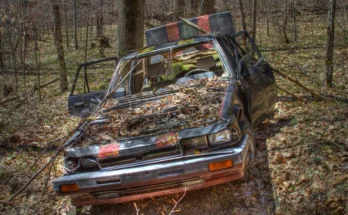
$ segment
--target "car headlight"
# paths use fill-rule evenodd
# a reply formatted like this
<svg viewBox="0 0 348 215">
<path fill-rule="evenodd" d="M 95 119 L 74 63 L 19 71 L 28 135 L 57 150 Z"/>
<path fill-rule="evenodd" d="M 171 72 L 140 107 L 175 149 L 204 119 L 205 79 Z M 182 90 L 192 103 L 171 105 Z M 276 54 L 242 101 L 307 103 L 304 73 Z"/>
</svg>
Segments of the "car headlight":
<svg viewBox="0 0 348 215">
<path fill-rule="evenodd" d="M 226 130 L 221 131 L 210 135 L 208 135 L 209 142 L 211 145 L 224 143 L 232 141 L 231 140 L 231 133 L 230 131 L 226 129 Z"/>
<path fill-rule="evenodd" d="M 83 167 L 88 168 L 98 167 L 98 164 L 96 159 L 92 157 L 87 157 L 85 158 L 80 158 L 81 162 Z"/>
<path fill-rule="evenodd" d="M 65 157 L 65 169 L 67 172 L 71 172 L 76 170 L 81 166 L 81 162 L 76 158 L 71 158 Z"/>
<path fill-rule="evenodd" d="M 204 147 L 207 147 L 208 145 L 206 136 L 199 136 L 201 137 L 197 137 L 189 139 L 185 139 L 181 141 L 181 142 L 186 149 L 196 149 Z"/>
</svg>

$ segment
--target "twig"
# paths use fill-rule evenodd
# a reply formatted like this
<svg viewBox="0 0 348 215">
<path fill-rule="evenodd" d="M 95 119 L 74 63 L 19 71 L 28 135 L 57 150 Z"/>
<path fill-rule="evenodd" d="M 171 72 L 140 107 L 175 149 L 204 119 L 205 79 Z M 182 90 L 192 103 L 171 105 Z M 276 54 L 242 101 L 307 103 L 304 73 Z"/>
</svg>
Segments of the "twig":
<svg viewBox="0 0 348 215">
<path fill-rule="evenodd" d="M 20 215 L 20 213 L 17 208 L 14 202 L 13 201 L 13 205 L 12 205 L 15 209 L 17 213 L 17 215 Z"/>
<path fill-rule="evenodd" d="M 51 165 L 48 171 L 45 183 L 40 196 L 39 203 L 39 209 L 41 209 L 41 204 L 42 200 L 41 202 L 44 193 L 47 187 L 48 182 L 50 178 L 51 172 L 54 165 L 54 159 L 51 163 Z"/>
<path fill-rule="evenodd" d="M 137 206 L 135 202 L 133 203 L 136 210 L 136 215 L 139 215 L 139 212 L 140 210 Z"/>
<path fill-rule="evenodd" d="M 289 193 L 288 195 L 292 195 L 298 192 L 302 191 L 308 187 L 313 183 L 313 176 L 314 176 L 313 174 L 309 182 L 305 185 L 304 186 L 297 189 Z"/>
<path fill-rule="evenodd" d="M 0 105 L 6 104 L 7 103 L 11 101 L 17 100 L 21 98 L 22 100 L 22 102 L 26 100 L 28 96 L 27 97 L 25 93 L 24 92 L 23 96 L 16 96 L 12 98 L 7 99 L 2 101 L 0 101 Z M 37 90 L 45 87 L 58 81 L 59 79 L 60 78 L 55 78 L 57 79 L 54 79 L 40 86 L 34 85 L 33 91 L 30 93 L 34 93 Z M 22 97 L 23 97 L 25 98 L 22 98 Z"/>
<path fill-rule="evenodd" d="M 181 200 L 185 197 L 187 188 L 185 186 L 185 190 L 183 196 L 178 200 L 180 201 L 175 202 L 175 204 L 173 208 L 169 214 L 170 215 L 173 213 L 176 207 Z"/>
<path fill-rule="evenodd" d="M 308 88 L 301 83 L 296 79 L 292 77 L 281 72 L 277 69 L 272 66 L 271 67 L 273 72 L 274 72 L 290 81 L 294 83 L 298 86 L 300 87 L 311 94 L 312 96 L 321 98 L 325 100 L 335 101 L 337 102 L 338 100 L 331 98 L 325 97 L 319 94 Z"/>
<path fill-rule="evenodd" d="M 20 189 L 11 197 L 6 201 L 10 202 L 11 201 L 21 193 L 35 178 L 53 161 L 53 159 L 52 157 L 51 160 L 42 167 L 35 175 L 31 177 L 25 185 Z M 56 153 L 54 159 L 60 150 L 61 148 L 60 146 Z M 63 145 L 62 143 L 61 147 L 62 145 Z"/>
<path fill-rule="evenodd" d="M 292 96 L 297 100 L 301 101 L 305 101 L 303 99 L 288 91 L 284 89 L 279 87 L 278 85 L 277 87 L 278 89 Z"/>
<path fill-rule="evenodd" d="M 211 33 L 205 30 L 199 26 L 190 21 L 189 20 L 182 17 L 179 17 L 179 19 L 183 21 L 183 22 L 191 27 L 196 29 L 201 32 L 206 34 Z"/>
<path fill-rule="evenodd" d="M 26 184 L 19 189 L 16 193 L 7 200 L 7 202 L 10 202 L 20 194 L 39 174 L 53 162 L 54 162 L 56 158 L 59 153 L 63 148 L 63 146 L 66 141 L 76 130 L 78 128 L 88 119 L 84 119 L 86 120 L 81 121 L 77 127 L 66 136 L 56 151 L 54 155 L 50 160 L 49 162 L 48 162 L 29 179 Z"/>
<path fill-rule="evenodd" d="M 34 166 L 46 151 L 48 147 L 47 145 L 46 147 L 37 158 L 34 162 L 29 169 L 28 174 L 29 174 Z"/>
<path fill-rule="evenodd" d="M 41 153 L 34 162 L 29 169 L 28 173 L 30 173 L 32 169 L 34 166 L 46 151 L 49 147 L 50 147 L 51 143 L 48 143 L 47 145 Z M 55 142 L 57 141 L 53 141 L 52 143 Z"/>
</svg>

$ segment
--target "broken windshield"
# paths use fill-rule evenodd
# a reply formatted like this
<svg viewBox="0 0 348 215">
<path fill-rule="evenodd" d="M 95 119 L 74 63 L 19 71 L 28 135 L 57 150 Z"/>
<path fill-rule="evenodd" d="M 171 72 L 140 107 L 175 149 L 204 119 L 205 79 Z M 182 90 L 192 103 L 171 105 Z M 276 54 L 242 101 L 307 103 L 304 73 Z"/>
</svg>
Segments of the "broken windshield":
<svg viewBox="0 0 348 215">
<path fill-rule="evenodd" d="M 165 89 L 166 86 L 183 82 L 193 79 L 210 78 L 222 76 L 228 76 L 220 57 L 212 42 L 204 42 L 206 43 L 197 44 L 190 46 L 176 48 L 152 55 L 139 58 L 122 60 L 117 69 L 115 76 L 109 88 L 109 94 L 117 88 L 123 88 L 128 96 L 139 93 L 152 92 L 159 92 Z"/>
</svg>

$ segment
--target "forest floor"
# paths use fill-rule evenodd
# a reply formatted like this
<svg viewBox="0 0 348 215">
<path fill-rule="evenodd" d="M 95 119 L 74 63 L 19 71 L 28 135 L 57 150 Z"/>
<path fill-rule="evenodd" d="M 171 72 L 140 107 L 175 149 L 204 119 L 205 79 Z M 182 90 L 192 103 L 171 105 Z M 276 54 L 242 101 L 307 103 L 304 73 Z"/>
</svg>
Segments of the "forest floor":
<svg viewBox="0 0 348 215">
<path fill-rule="evenodd" d="M 141 200 L 135 202 L 139 210 L 139 214 L 169 214 L 178 200 L 183 197 L 175 209 L 175 214 L 348 214 L 347 202 L 348 188 L 348 107 L 347 103 L 327 100 L 319 101 L 314 99 L 306 92 L 281 77 L 276 76 L 278 85 L 304 99 L 304 101 L 299 101 L 279 90 L 279 98 L 273 118 L 265 121 L 257 130 L 257 140 L 258 146 L 255 165 L 251 169 L 252 176 L 250 182 L 242 183 L 237 181 L 199 190 L 172 195 Z M 58 82 L 43 89 L 41 93 L 43 100 L 39 101 L 36 94 L 18 106 L 18 102 L 9 103 L 0 107 L 0 170 L 0 202 L 5 202 L 18 190 L 44 165 L 48 162 L 62 140 L 79 122 L 78 118 L 68 116 L 67 105 L 68 93 L 60 94 Z M 299 17 L 299 33 L 298 42 L 293 41 L 289 44 L 282 43 L 279 35 L 273 32 L 277 29 L 271 29 L 272 36 L 266 36 L 265 25 L 260 25 L 261 32 L 257 41 L 267 60 L 275 67 L 300 81 L 317 92 L 334 98 L 347 99 L 348 91 L 347 85 L 348 81 L 348 36 L 338 27 L 336 34 L 336 45 L 334 59 L 334 86 L 331 90 L 322 87 L 323 79 L 326 30 L 326 25 L 323 17 Z M 0 203 L 0 214 L 75 214 L 75 209 L 66 198 L 57 197 L 54 193 L 50 181 L 63 173 L 63 155 L 59 154 L 48 178 L 49 168 L 44 171 L 10 203 Z M 121 204 L 83 207 L 83 214 L 137 214 L 133 202 Z M 84 50 L 74 51 L 71 47 L 68 52 L 71 78 L 78 61 L 83 62 Z M 54 62 L 54 44 L 49 44 L 51 55 L 42 53 L 42 62 L 50 65 L 49 61 Z M 12 77 L 0 75 L 1 83 L 14 81 Z M 87 56 L 96 56 L 96 50 L 90 50 Z M 108 49 L 106 56 L 111 56 L 115 49 Z"/>
</svg>

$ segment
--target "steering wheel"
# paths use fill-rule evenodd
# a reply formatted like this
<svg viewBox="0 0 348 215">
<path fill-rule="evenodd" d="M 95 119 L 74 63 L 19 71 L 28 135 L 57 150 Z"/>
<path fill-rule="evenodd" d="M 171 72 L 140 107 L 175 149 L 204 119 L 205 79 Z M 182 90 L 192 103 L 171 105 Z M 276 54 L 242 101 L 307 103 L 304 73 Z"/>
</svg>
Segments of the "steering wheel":
<svg viewBox="0 0 348 215">
<path fill-rule="evenodd" d="M 203 69 L 194 69 L 185 74 L 185 77 L 191 75 L 200 73 L 209 72 L 209 70 Z"/>
</svg>

